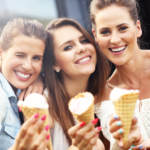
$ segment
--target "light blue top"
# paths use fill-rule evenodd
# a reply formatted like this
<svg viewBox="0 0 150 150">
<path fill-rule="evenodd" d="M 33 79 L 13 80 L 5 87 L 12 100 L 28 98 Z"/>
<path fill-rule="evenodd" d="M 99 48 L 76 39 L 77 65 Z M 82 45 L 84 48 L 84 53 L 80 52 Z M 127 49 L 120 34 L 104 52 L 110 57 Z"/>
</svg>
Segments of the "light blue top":
<svg viewBox="0 0 150 150">
<path fill-rule="evenodd" d="M 14 141 L 15 138 L 21 126 L 20 120 L 18 116 L 14 111 L 9 101 L 10 97 L 12 97 L 12 96 L 16 97 L 16 96 L 12 88 L 8 82 L 2 74 L 1 72 L 0 74 L 0 150 L 7 150 L 13 145 Z"/>
</svg>

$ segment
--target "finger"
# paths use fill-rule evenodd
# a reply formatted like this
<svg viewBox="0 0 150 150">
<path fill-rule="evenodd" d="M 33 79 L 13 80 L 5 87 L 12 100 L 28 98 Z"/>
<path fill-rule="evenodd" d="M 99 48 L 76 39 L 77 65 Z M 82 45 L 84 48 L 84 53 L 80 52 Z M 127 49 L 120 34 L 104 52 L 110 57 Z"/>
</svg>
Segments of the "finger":
<svg viewBox="0 0 150 150">
<path fill-rule="evenodd" d="M 50 141 L 49 142 L 50 136 L 50 134 L 45 130 L 44 129 L 41 133 L 36 136 L 35 135 L 32 143 L 33 145 L 33 149 L 40 150 L 44 150 L 49 147 L 48 146 L 48 145 Z"/>
<path fill-rule="evenodd" d="M 76 134 L 77 130 L 84 126 L 85 126 L 85 122 L 83 122 L 81 123 L 76 125 L 72 127 L 68 130 L 68 134 L 72 137 L 70 138 L 74 138 Z"/>
<path fill-rule="evenodd" d="M 116 140 L 120 140 L 123 136 L 124 131 L 123 130 L 121 127 L 120 129 L 113 133 L 112 135 Z"/>
<path fill-rule="evenodd" d="M 131 126 L 132 128 L 137 125 L 137 123 L 138 121 L 136 117 L 135 116 L 132 120 Z"/>
<path fill-rule="evenodd" d="M 146 148 L 142 145 L 137 145 L 139 146 L 132 147 L 132 149 L 133 150 L 146 150 Z M 129 149 L 130 150 L 131 148 Z"/>
<path fill-rule="evenodd" d="M 89 144 L 87 140 L 86 142 L 81 140 L 81 142 L 77 145 L 75 146 L 78 147 L 79 150 L 86 150 L 90 149 L 91 150 L 91 149 L 93 145 L 91 145 L 90 142 Z"/>
<path fill-rule="evenodd" d="M 74 141 L 74 145 L 78 145 L 78 143 L 79 143 L 84 139 L 85 141 L 85 136 L 89 131 L 90 133 L 90 130 L 94 129 L 94 125 L 91 123 L 90 123 L 85 126 L 79 129 L 76 133 L 75 140 Z"/>
<path fill-rule="evenodd" d="M 27 131 L 31 126 L 32 124 L 36 123 L 37 120 L 39 116 L 40 115 L 36 114 L 33 116 L 29 119 L 27 119 L 29 120 L 25 122 L 22 126 L 16 138 L 14 145 L 15 149 L 19 149 L 20 146 L 20 149 L 23 149 L 24 145 L 26 139 L 25 138 Z"/>
<path fill-rule="evenodd" d="M 36 114 L 34 115 L 23 124 L 17 137 L 17 138 L 21 138 L 24 137 L 27 129 L 30 128 L 31 125 L 36 123 L 38 121 L 39 115 L 40 114 Z"/>
<path fill-rule="evenodd" d="M 119 120 L 117 120 L 113 122 L 110 126 L 109 130 L 111 133 L 115 132 L 121 128 L 122 128 L 122 122 Z"/>
<path fill-rule="evenodd" d="M 110 118 L 109 125 L 110 125 L 117 121 L 121 120 L 120 119 L 118 115 L 114 115 Z"/>
</svg>

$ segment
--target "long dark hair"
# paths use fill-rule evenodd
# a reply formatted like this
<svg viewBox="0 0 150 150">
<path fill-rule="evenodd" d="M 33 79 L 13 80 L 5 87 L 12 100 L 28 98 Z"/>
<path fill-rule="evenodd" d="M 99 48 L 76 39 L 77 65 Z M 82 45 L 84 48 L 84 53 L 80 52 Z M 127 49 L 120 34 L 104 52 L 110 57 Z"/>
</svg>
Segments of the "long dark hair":
<svg viewBox="0 0 150 150">
<path fill-rule="evenodd" d="M 67 138 L 70 144 L 71 140 L 67 132 L 70 127 L 74 125 L 74 121 L 72 116 L 68 109 L 68 102 L 70 98 L 64 84 L 63 78 L 61 75 L 61 73 L 57 73 L 53 68 L 55 64 L 54 46 L 54 42 L 53 33 L 58 29 L 63 26 L 64 26 L 70 25 L 77 29 L 95 46 L 97 55 L 97 63 L 96 68 L 94 73 L 90 76 L 88 84 L 87 91 L 89 91 L 95 95 L 99 95 L 99 97 L 101 97 L 104 90 L 104 87 L 106 80 L 109 68 L 106 60 L 103 56 L 97 49 L 96 45 L 93 39 L 87 31 L 76 21 L 72 19 L 66 18 L 59 18 L 52 21 L 47 25 L 46 30 L 50 33 L 49 38 L 50 36 L 49 43 L 49 52 L 46 52 L 44 58 L 44 63 L 45 83 L 47 90 L 48 88 L 49 97 L 50 113 L 52 117 L 53 118 L 60 123 Z"/>
</svg>

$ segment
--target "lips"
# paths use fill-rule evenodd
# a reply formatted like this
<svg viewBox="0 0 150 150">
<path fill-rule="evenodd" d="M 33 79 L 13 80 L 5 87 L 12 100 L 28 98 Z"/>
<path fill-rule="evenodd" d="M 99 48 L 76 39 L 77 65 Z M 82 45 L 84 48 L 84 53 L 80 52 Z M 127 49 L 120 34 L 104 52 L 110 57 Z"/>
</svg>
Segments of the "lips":
<svg viewBox="0 0 150 150">
<path fill-rule="evenodd" d="M 87 63 L 91 60 L 91 56 L 89 55 L 87 56 L 83 56 L 85 57 L 80 58 L 76 61 L 74 62 L 77 64 L 83 64 Z"/>
<path fill-rule="evenodd" d="M 31 76 L 31 74 L 24 73 L 17 71 L 15 71 L 15 72 L 17 76 L 20 80 L 24 81 L 28 80 Z"/>
<path fill-rule="evenodd" d="M 121 52 L 125 50 L 127 46 L 121 46 L 123 47 L 110 48 L 109 49 L 110 51 L 116 53 Z"/>
</svg>

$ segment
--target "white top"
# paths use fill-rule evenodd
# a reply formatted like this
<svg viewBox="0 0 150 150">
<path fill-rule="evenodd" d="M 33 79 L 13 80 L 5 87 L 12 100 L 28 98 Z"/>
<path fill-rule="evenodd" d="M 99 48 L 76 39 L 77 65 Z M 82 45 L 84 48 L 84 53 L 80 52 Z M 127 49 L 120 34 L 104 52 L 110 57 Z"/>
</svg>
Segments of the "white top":
<svg viewBox="0 0 150 150">
<path fill-rule="evenodd" d="M 95 112 L 98 117 L 101 121 L 102 131 L 104 135 L 110 142 L 110 150 L 121 150 L 121 149 L 117 144 L 113 138 L 109 131 L 109 121 L 111 116 L 115 114 L 115 111 L 113 106 L 112 101 L 105 101 L 100 104 L 96 104 L 95 108 Z M 140 101 L 138 99 L 136 106 L 135 112 L 135 116 L 138 118 L 138 122 L 142 135 L 144 138 L 145 139 L 150 138 L 150 97 L 149 99 L 145 99 Z"/>
<path fill-rule="evenodd" d="M 55 126 L 52 130 L 51 128 L 51 136 L 53 148 L 53 150 L 67 150 L 69 147 L 69 145 L 65 135 L 61 126 L 56 122 L 55 121 Z"/>
</svg>

